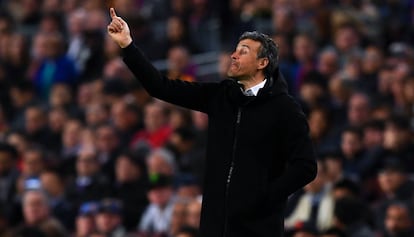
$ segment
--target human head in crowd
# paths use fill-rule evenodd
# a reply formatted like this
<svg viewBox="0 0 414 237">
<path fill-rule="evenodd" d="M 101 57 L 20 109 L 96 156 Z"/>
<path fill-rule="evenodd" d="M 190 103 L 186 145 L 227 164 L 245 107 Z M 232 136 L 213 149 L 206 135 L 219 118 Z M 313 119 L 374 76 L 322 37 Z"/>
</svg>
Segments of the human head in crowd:
<svg viewBox="0 0 414 237">
<path fill-rule="evenodd" d="M 332 194 L 335 200 L 348 197 L 351 198 L 355 198 L 359 197 L 360 193 L 360 189 L 357 183 L 356 183 L 350 179 L 344 178 L 343 179 L 338 181 L 339 182 L 334 183 L 332 190 Z"/>
<path fill-rule="evenodd" d="M 172 107 L 169 116 L 169 125 L 173 130 L 184 127 L 188 127 L 192 125 L 193 124 L 190 110 L 178 107 Z"/>
<path fill-rule="evenodd" d="M 165 175 L 170 176 L 174 175 L 177 167 L 175 159 L 172 153 L 169 151 L 163 148 L 158 148 L 160 149 L 153 150 L 149 155 L 146 161 L 146 164 L 148 169 L 148 173 L 151 174 L 161 174 Z"/>
<path fill-rule="evenodd" d="M 14 146 L 4 143 L 0 143 L 0 174 L 3 175 L 7 174 L 8 172 L 14 168 L 15 162 L 18 156 L 18 153 Z"/>
<path fill-rule="evenodd" d="M 33 84 L 29 81 L 23 81 L 17 80 L 19 81 L 14 81 L 11 85 L 9 92 L 10 97 L 12 102 L 12 105 L 16 108 L 23 108 L 35 100 L 35 92 Z"/>
<path fill-rule="evenodd" d="M 413 218 L 408 205 L 401 203 L 396 202 L 389 205 L 386 209 L 386 214 L 384 222 L 385 226 L 385 236 L 413 236 L 414 232 Z"/>
<path fill-rule="evenodd" d="M 125 153 L 122 153 L 117 157 L 115 167 L 115 171 L 116 181 L 120 183 L 127 183 L 134 182 L 139 180 L 143 180 L 146 175 L 145 164 L 143 159 L 135 154 L 136 153 L 127 152 L 123 152 Z"/>
<path fill-rule="evenodd" d="M 14 147 L 17 151 L 19 156 L 29 147 L 29 142 L 28 142 L 26 137 L 23 132 L 17 131 L 9 131 L 11 132 L 7 134 L 6 139 L 6 143 L 9 144 Z"/>
<path fill-rule="evenodd" d="M 342 157 L 340 153 L 332 151 L 333 152 L 327 152 L 322 154 L 324 165 L 326 168 L 326 174 L 327 182 L 332 183 L 333 183 L 337 182 L 343 178 L 344 174 Z"/>
<path fill-rule="evenodd" d="M 349 98 L 352 93 L 351 88 L 348 81 L 343 78 L 340 74 L 335 74 L 329 79 L 328 86 L 328 90 L 331 97 L 331 99 L 335 104 L 340 105 L 345 105 L 347 102 Z"/>
<path fill-rule="evenodd" d="M 22 206 L 24 219 L 26 224 L 30 226 L 35 226 L 40 224 L 51 216 L 50 211 L 49 201 L 46 193 L 40 190 L 29 190 L 24 193 L 22 200 Z"/>
<path fill-rule="evenodd" d="M 176 194 L 177 198 L 183 199 L 186 200 L 190 200 L 195 199 L 201 195 L 201 189 L 198 181 L 197 178 L 190 174 L 186 175 L 182 174 L 177 179 L 177 183 Z"/>
<path fill-rule="evenodd" d="M 71 149 L 79 147 L 81 142 L 80 137 L 82 129 L 82 124 L 79 120 L 73 119 L 69 119 L 65 124 L 63 130 L 62 137 L 63 153 L 67 152 L 66 151 L 65 149 Z"/>
<path fill-rule="evenodd" d="M 154 101 L 146 105 L 144 109 L 144 126 L 147 131 L 151 133 L 156 131 L 167 124 L 169 112 L 164 103 L 158 101 Z"/>
<path fill-rule="evenodd" d="M 384 136 L 384 121 L 380 120 L 369 120 L 363 127 L 363 143 L 365 148 L 367 149 L 371 149 L 380 147 L 382 145 Z"/>
<path fill-rule="evenodd" d="M 185 221 L 186 225 L 197 229 L 199 228 L 201 213 L 201 200 L 197 199 L 199 198 L 195 198 L 191 200 L 186 207 L 186 219 Z"/>
<path fill-rule="evenodd" d="M 406 117 L 402 116 L 393 116 L 385 122 L 384 140 L 383 143 L 383 148 L 393 151 L 397 151 L 402 149 L 407 146 L 411 143 L 411 127 L 409 121 Z"/>
<path fill-rule="evenodd" d="M 375 46 L 369 46 L 365 48 L 365 49 L 362 60 L 362 67 L 361 65 L 362 72 L 365 76 L 369 76 L 377 74 L 379 70 L 383 65 L 384 61 L 383 54 L 382 50 L 379 47 Z M 372 88 L 375 89 L 377 88 Z"/>
<path fill-rule="evenodd" d="M 49 129 L 52 133 L 60 136 L 68 119 L 68 114 L 64 108 L 60 107 L 54 107 L 49 110 L 48 115 L 48 127 Z M 56 142 L 60 144 L 60 141 L 56 141 Z"/>
<path fill-rule="evenodd" d="M 363 151 L 364 147 L 363 148 L 362 137 L 362 132 L 359 128 L 355 127 L 349 127 L 342 132 L 341 139 L 341 150 L 344 157 L 344 158 L 352 160 L 353 159 Z"/>
<path fill-rule="evenodd" d="M 188 200 L 178 199 L 173 205 L 170 227 L 169 228 L 169 232 L 172 236 L 176 236 L 179 232 L 181 228 L 185 225 L 186 221 Z"/>
<path fill-rule="evenodd" d="M 304 34 L 299 34 L 294 38 L 293 47 L 293 53 L 297 61 L 298 61 L 302 64 L 313 63 L 316 58 L 316 53 L 317 47 L 314 40 L 310 35 Z"/>
<path fill-rule="evenodd" d="M 68 108 L 68 106 L 72 105 L 73 101 L 73 96 L 71 86 L 65 83 L 55 83 L 52 87 L 50 92 L 49 101 L 49 106 L 52 107 L 57 107 Z"/>
<path fill-rule="evenodd" d="M 85 111 L 85 116 L 86 124 L 91 127 L 96 127 L 101 124 L 107 123 L 108 122 L 110 118 L 110 114 L 109 107 L 103 103 L 95 102 L 96 103 L 91 103 L 86 106 Z"/>
<path fill-rule="evenodd" d="M 46 160 L 45 153 L 43 149 L 36 147 L 32 147 L 34 148 L 28 148 L 28 149 L 24 151 L 23 155 L 22 174 L 26 177 L 39 177 L 39 176 L 45 168 L 46 164 Z"/>
<path fill-rule="evenodd" d="M 131 132 L 129 131 L 135 129 L 140 125 L 142 117 L 140 113 L 139 108 L 133 103 L 128 102 L 124 100 L 120 100 L 111 106 L 111 117 L 114 125 L 117 130 L 121 132 Z"/>
<path fill-rule="evenodd" d="M 116 231 L 122 233 L 125 231 L 122 226 L 122 204 L 119 200 L 108 198 L 104 198 L 99 204 L 97 213 L 95 216 L 95 220 L 96 228 L 99 233 L 107 235 L 111 234 L 115 234 Z"/>
<path fill-rule="evenodd" d="M 101 152 L 110 154 L 119 148 L 119 139 L 117 133 L 115 129 L 112 125 L 107 124 L 103 124 L 103 125 L 98 126 L 96 130 L 96 148 L 98 152 Z"/>
<path fill-rule="evenodd" d="M 407 181 L 406 167 L 402 164 L 397 161 L 389 161 L 389 163 L 384 164 L 382 168 L 379 171 L 377 177 L 379 185 L 381 191 L 385 196 L 387 198 L 392 199 L 397 198 L 403 198 L 401 199 L 407 198 L 403 192 L 401 197 L 398 193 L 398 191 L 403 184 Z"/>
<path fill-rule="evenodd" d="M 365 213 L 364 212 L 365 208 L 363 202 L 356 198 L 345 197 L 335 201 L 334 216 L 334 227 L 338 228 L 343 231 L 348 233 L 351 237 L 353 234 L 365 229 L 366 232 L 373 234 L 371 230 L 367 227 L 364 218 Z M 351 229 L 353 225 L 358 224 L 362 224 L 355 230 Z"/>
<path fill-rule="evenodd" d="M 309 109 L 312 109 L 319 106 L 322 106 L 322 104 L 326 98 L 326 86 L 327 82 L 326 78 L 318 72 L 316 71 L 312 71 L 306 74 L 305 74 L 300 87 L 299 94 L 300 92 L 300 97 Z"/>
<path fill-rule="evenodd" d="M 317 70 L 323 75 L 327 78 L 330 78 L 337 73 L 340 67 L 339 56 L 335 49 L 329 48 L 330 49 L 325 49 L 320 52 L 318 58 Z"/>
<path fill-rule="evenodd" d="M 31 106 L 25 110 L 25 126 L 24 124 L 25 132 L 31 137 L 35 137 L 45 128 L 47 123 L 47 119 L 45 111 L 42 107 L 38 106 Z M 39 141 L 34 141 L 37 142 L 41 142 Z"/>
<path fill-rule="evenodd" d="M 186 154 L 187 153 L 193 148 L 195 140 L 195 136 L 196 136 L 195 132 L 192 128 L 188 127 L 179 127 L 174 130 L 171 134 L 169 138 L 168 144 L 170 147 L 168 148 L 172 148 L 174 152 L 176 152 L 180 155 Z"/>
<path fill-rule="evenodd" d="M 85 150 L 81 150 L 78 155 L 77 157 L 76 164 L 76 170 L 77 176 L 82 177 L 90 177 L 97 174 L 100 170 L 100 166 L 95 153 L 93 151 Z"/>
<path fill-rule="evenodd" d="M 46 170 L 41 173 L 39 177 L 41 184 L 42 188 L 51 200 L 57 200 L 64 197 L 65 188 L 65 184 L 61 176 L 57 171 L 51 170 Z"/>
<path fill-rule="evenodd" d="M 171 178 L 173 177 L 162 174 L 153 174 L 153 173 L 149 175 L 149 183 L 148 200 L 149 200 L 151 204 L 155 204 L 161 208 L 163 208 L 167 205 L 168 205 L 172 198 L 174 193 L 173 190 L 172 182 Z"/>
<path fill-rule="evenodd" d="M 354 126 L 361 126 L 369 120 L 371 111 L 371 103 L 369 97 L 365 94 L 361 92 L 354 92 L 349 99 L 348 106 L 348 119 L 349 125 Z"/>
<path fill-rule="evenodd" d="M 333 42 L 337 50 L 341 53 L 345 53 L 350 52 L 356 48 L 357 47 L 359 47 L 360 40 L 360 36 L 357 28 L 354 24 L 350 23 L 343 23 L 345 24 L 338 25 L 334 32 L 334 40 Z"/>
<path fill-rule="evenodd" d="M 95 220 L 95 215 L 97 214 L 98 208 L 98 203 L 96 202 L 86 202 L 82 204 L 81 203 L 75 222 L 75 229 L 76 231 L 75 236 L 78 237 L 86 237 L 93 233 L 96 229 Z"/>
<path fill-rule="evenodd" d="M 317 143 L 321 142 L 321 141 L 328 131 L 331 121 L 331 117 L 330 113 L 327 108 L 323 107 L 318 107 L 311 110 L 309 115 L 308 120 L 310 131 L 310 135 L 313 141 Z"/>
</svg>

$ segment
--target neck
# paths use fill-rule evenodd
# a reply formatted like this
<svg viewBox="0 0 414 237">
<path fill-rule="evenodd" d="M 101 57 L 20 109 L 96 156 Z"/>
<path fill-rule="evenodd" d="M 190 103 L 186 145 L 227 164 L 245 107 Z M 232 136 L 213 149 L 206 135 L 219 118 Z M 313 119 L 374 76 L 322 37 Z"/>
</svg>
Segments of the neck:
<svg viewBox="0 0 414 237">
<path fill-rule="evenodd" d="M 246 79 L 238 80 L 243 86 L 244 91 L 245 90 L 250 88 L 264 81 L 265 79 L 266 78 L 262 75 L 257 75 L 250 77 Z"/>
</svg>

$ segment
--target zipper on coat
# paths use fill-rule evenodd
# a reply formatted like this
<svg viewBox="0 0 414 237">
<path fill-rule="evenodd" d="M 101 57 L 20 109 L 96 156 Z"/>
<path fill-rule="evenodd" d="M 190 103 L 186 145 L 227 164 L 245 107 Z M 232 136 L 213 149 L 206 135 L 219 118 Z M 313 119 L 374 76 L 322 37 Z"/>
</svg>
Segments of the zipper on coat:
<svg viewBox="0 0 414 237">
<path fill-rule="evenodd" d="M 234 137 L 233 142 L 232 153 L 232 157 L 230 165 L 226 183 L 225 198 L 225 212 L 224 216 L 225 220 L 224 226 L 223 237 L 227 237 L 228 217 L 228 201 L 229 189 L 231 181 L 233 171 L 235 163 L 235 159 L 237 144 L 238 136 L 238 132 L 241 119 L 242 108 L 240 106 L 238 109 L 236 120 Z"/>
</svg>

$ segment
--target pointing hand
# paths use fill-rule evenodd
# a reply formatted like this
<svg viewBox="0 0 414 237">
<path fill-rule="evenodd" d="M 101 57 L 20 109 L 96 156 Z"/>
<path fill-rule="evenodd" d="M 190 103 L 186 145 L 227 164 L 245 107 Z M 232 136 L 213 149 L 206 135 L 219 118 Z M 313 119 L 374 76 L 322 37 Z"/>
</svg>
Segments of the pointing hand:
<svg viewBox="0 0 414 237">
<path fill-rule="evenodd" d="M 122 48 L 124 48 L 128 46 L 132 42 L 132 38 L 130 34 L 130 30 L 128 25 L 122 18 L 117 16 L 115 12 L 114 8 L 110 8 L 110 15 L 112 19 L 111 23 L 108 25 L 107 29 L 108 33 L 113 40 Z"/>
</svg>

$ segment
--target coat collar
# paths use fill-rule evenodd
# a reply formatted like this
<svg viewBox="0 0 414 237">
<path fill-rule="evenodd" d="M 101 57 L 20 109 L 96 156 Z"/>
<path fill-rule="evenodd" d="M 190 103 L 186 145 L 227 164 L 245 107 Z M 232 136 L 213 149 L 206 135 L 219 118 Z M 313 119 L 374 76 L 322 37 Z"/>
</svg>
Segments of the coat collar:
<svg viewBox="0 0 414 237">
<path fill-rule="evenodd" d="M 227 94 L 231 101 L 232 101 L 238 105 L 247 105 L 245 104 L 261 101 L 265 99 L 283 94 L 287 94 L 287 84 L 283 76 L 277 67 L 273 76 L 267 79 L 265 86 L 259 90 L 257 96 L 253 97 L 249 97 L 245 96 L 240 88 L 240 84 L 233 79 L 228 79 L 223 82 L 227 85 Z"/>
</svg>

